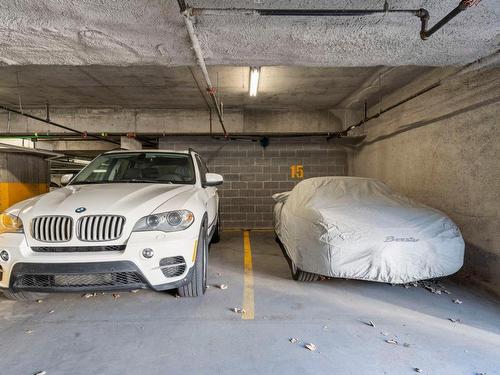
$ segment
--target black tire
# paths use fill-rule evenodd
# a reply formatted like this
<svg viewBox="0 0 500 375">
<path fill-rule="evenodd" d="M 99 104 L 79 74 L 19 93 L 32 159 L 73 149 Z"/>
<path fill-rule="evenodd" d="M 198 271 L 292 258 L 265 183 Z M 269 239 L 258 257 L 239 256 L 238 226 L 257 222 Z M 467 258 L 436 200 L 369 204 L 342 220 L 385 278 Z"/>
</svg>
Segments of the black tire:
<svg viewBox="0 0 500 375">
<path fill-rule="evenodd" d="M 304 271 L 297 267 L 293 261 L 292 259 L 290 263 L 291 268 L 292 278 L 297 281 L 304 282 L 314 282 L 319 280 L 320 275 L 313 273 Z"/>
<path fill-rule="evenodd" d="M 220 233 L 219 224 L 219 220 L 216 221 L 214 232 L 211 240 L 211 244 L 220 242 Z"/>
<path fill-rule="evenodd" d="M 275 235 L 275 240 L 280 247 L 286 260 L 289 265 L 292 277 L 294 280 L 304 282 L 314 282 L 319 280 L 320 275 L 313 273 L 304 271 L 297 267 L 293 261 L 288 255 L 283 244 L 277 235 Z"/>
<path fill-rule="evenodd" d="M 191 280 L 186 284 L 178 288 L 178 294 L 182 297 L 197 297 L 201 296 L 205 293 L 207 284 L 208 251 L 207 230 L 205 221 L 201 227 L 198 241 L 197 250 L 193 273 L 192 272 Z"/>
<path fill-rule="evenodd" d="M 4 295 L 7 299 L 18 301 L 22 301 L 27 302 L 36 301 L 43 298 L 47 297 L 47 293 L 38 293 L 34 292 L 22 291 L 15 292 L 11 290 L 7 289 L 2 291 Z"/>
</svg>

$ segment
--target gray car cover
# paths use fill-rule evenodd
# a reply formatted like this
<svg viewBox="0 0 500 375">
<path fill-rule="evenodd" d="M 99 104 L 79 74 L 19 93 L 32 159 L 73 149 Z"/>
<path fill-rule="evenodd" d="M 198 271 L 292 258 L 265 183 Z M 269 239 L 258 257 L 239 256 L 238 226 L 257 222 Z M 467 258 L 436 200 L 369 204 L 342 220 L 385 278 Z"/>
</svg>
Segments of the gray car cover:
<svg viewBox="0 0 500 375">
<path fill-rule="evenodd" d="M 327 276 L 395 283 L 404 283 L 449 275 L 458 271 L 463 264 L 464 252 L 464 242 L 458 227 L 442 212 L 413 201 L 390 190 L 388 186 L 374 179 L 351 177 L 322 177 L 303 180 L 292 191 L 273 195 L 276 203 L 274 207 L 275 231 L 293 262 L 302 270 Z"/>
</svg>

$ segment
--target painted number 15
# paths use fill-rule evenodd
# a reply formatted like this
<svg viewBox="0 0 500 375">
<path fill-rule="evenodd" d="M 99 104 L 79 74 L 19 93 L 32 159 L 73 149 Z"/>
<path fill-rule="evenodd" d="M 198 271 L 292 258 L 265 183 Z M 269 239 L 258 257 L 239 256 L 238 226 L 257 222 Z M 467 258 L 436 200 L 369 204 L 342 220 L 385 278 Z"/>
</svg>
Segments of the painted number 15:
<svg viewBox="0 0 500 375">
<path fill-rule="evenodd" d="M 302 165 L 291 165 L 290 168 L 291 178 L 298 179 L 303 179 L 304 177 L 304 169 Z"/>
</svg>

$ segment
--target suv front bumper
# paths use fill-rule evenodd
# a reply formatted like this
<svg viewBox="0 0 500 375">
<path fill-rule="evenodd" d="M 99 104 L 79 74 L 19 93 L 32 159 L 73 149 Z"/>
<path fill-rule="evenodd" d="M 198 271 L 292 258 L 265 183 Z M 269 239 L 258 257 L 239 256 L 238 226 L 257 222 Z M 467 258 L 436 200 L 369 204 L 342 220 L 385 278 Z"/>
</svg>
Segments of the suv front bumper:
<svg viewBox="0 0 500 375">
<path fill-rule="evenodd" d="M 9 254 L 9 261 L 0 261 L 1 271 L 0 288 L 4 289 L 46 292 L 71 292 L 139 289 L 148 287 L 157 291 L 177 288 L 189 282 L 194 264 L 194 253 L 197 241 L 194 230 L 193 235 L 188 237 L 186 232 L 169 234 L 154 232 L 131 233 L 124 250 L 117 251 L 81 252 L 34 252 L 27 244 L 23 234 L 0 234 L 0 250 L 6 250 Z M 184 263 L 178 272 L 172 272 L 172 262 L 165 261 L 165 259 L 179 260 Z M 145 248 L 153 249 L 154 253 L 153 258 L 144 258 L 141 251 Z M 71 243 L 67 246 L 83 245 Z"/>
<path fill-rule="evenodd" d="M 17 291 L 22 290 L 40 292 L 72 292 L 93 291 L 126 290 L 140 289 L 149 287 L 154 290 L 159 291 L 180 287 L 189 281 L 192 269 L 187 272 L 185 277 L 175 282 L 170 282 L 160 285 L 151 285 L 133 262 L 127 261 L 117 261 L 113 262 L 89 263 L 16 263 L 11 271 L 10 284 L 10 290 Z"/>
</svg>

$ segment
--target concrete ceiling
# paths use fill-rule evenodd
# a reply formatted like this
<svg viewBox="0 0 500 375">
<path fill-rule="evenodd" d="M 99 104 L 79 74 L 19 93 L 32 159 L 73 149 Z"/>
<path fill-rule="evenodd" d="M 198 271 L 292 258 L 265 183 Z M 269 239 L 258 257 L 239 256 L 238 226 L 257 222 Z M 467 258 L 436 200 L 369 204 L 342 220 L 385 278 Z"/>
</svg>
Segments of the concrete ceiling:
<svg viewBox="0 0 500 375">
<path fill-rule="evenodd" d="M 334 66 L 417 65 L 444 65 L 465 64 L 492 53 L 498 48 L 499 13 L 498 0 L 483 0 L 480 4 L 459 15 L 427 41 L 421 41 L 418 34 L 420 23 L 416 16 L 392 13 L 362 17 L 267 17 L 251 15 L 201 15 L 196 18 L 196 30 L 209 65 L 285 65 L 330 67 Z M 0 5 L 0 64 L 9 65 L 41 64 L 52 65 L 144 65 L 187 66 L 195 63 L 177 1 L 173 0 L 131 0 L 109 1 L 74 0 L 1 0 Z M 194 7 L 288 8 L 381 9 L 384 1 L 338 0 L 238 0 L 229 2 L 221 0 L 193 0 L 187 2 Z M 390 5 L 393 9 L 425 7 L 431 14 L 430 26 L 458 5 L 459 0 L 413 0 L 401 1 L 391 0 Z"/>
<path fill-rule="evenodd" d="M 185 67 L 169 68 L 171 67 L 149 65 L 120 67 L 106 66 L 8 66 L 0 67 L 0 103 L 19 108 L 19 99 L 23 108 L 43 107 L 48 102 L 52 108 L 105 108 L 172 109 L 205 109 L 206 105 L 189 68 Z M 253 98 L 248 95 L 249 73 L 248 67 L 211 66 L 209 70 L 214 84 L 218 86 L 218 92 L 226 108 L 234 108 L 308 110 L 330 109 L 336 107 L 362 86 L 367 79 L 380 71 L 380 67 L 320 68 L 290 67 L 279 66 L 262 68 L 258 96 Z M 371 90 L 365 90 L 362 96 L 372 104 L 381 97 L 406 84 L 419 75 L 437 68 L 411 66 L 389 69 Z M 201 87 L 205 87 L 199 70 L 193 67 L 192 71 Z M 355 108 L 363 103 L 352 103 Z"/>
</svg>

